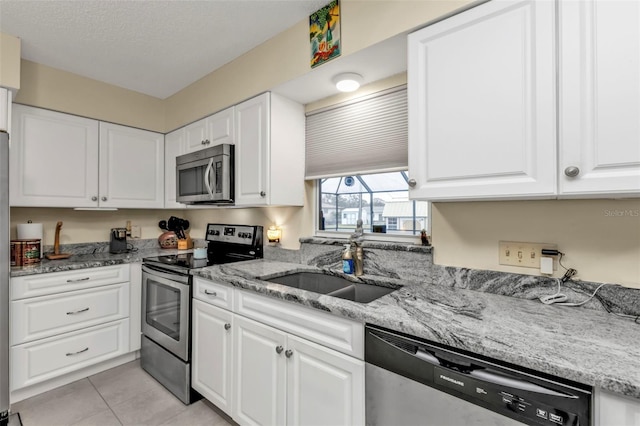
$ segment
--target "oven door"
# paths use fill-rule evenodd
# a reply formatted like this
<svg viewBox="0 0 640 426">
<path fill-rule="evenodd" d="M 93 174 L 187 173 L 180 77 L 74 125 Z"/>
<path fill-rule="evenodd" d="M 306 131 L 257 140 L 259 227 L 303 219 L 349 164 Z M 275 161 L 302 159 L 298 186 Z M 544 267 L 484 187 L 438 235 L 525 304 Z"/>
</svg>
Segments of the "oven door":
<svg viewBox="0 0 640 426">
<path fill-rule="evenodd" d="M 142 293 L 143 307 L 142 330 L 143 334 L 175 355 L 185 361 L 189 361 L 190 307 L 190 292 L 189 277 L 160 270 L 150 265 L 142 265 Z"/>
</svg>

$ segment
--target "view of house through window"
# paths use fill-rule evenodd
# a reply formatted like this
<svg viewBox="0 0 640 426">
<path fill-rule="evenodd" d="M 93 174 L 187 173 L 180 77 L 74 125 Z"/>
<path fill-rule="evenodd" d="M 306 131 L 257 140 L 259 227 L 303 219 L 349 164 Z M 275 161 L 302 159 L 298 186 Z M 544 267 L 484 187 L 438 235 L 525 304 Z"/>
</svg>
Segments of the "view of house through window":
<svg viewBox="0 0 640 426">
<path fill-rule="evenodd" d="M 344 232 L 349 233 L 353 232 L 358 219 L 362 219 L 364 231 L 368 233 L 375 233 L 399 235 L 419 235 L 424 228 L 429 234 L 428 209 L 428 202 L 409 200 L 408 195 L 407 172 L 392 172 L 363 175 L 354 175 L 323 179 L 319 180 L 320 205 L 319 220 L 319 230 Z"/>
</svg>

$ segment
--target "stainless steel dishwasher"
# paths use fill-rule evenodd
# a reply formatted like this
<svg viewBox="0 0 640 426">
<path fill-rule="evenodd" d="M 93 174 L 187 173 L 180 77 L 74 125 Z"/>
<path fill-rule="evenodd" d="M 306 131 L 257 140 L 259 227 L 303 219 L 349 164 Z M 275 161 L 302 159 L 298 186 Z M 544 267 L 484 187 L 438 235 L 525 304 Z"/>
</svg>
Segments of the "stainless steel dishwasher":
<svg viewBox="0 0 640 426">
<path fill-rule="evenodd" d="M 394 426 L 435 425 L 441 426 L 450 425 L 564 425 L 585 426 L 591 424 L 592 390 L 590 386 L 575 383 L 458 350 L 376 326 L 367 325 L 365 331 L 366 391 L 366 425 Z"/>
</svg>

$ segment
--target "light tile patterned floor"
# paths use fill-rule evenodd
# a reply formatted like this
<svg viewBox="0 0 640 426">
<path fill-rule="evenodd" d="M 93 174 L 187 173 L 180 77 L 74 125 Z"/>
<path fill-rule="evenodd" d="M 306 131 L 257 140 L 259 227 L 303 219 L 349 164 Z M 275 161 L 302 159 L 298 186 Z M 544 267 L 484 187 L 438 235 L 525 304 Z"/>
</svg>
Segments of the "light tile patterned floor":
<svg viewBox="0 0 640 426">
<path fill-rule="evenodd" d="M 231 421 L 216 412 L 209 403 L 204 400 L 186 406 L 143 370 L 137 360 L 11 405 L 12 413 L 19 412 L 23 426 L 158 426 L 162 425 L 185 426 L 229 426 Z"/>
</svg>

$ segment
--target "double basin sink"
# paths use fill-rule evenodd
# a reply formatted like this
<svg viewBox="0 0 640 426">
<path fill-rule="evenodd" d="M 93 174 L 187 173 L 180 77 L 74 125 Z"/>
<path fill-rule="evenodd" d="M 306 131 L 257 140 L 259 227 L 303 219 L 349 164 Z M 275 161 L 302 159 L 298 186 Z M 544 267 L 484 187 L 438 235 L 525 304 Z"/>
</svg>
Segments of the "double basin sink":
<svg viewBox="0 0 640 426">
<path fill-rule="evenodd" d="M 266 280 L 266 281 L 281 284 L 286 286 L 352 301 L 366 304 L 394 291 L 399 287 L 394 288 L 356 282 L 353 282 L 341 277 L 320 272 L 298 272 Z"/>
</svg>

